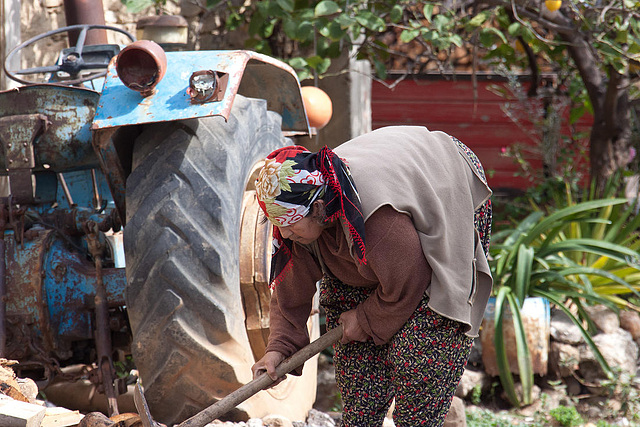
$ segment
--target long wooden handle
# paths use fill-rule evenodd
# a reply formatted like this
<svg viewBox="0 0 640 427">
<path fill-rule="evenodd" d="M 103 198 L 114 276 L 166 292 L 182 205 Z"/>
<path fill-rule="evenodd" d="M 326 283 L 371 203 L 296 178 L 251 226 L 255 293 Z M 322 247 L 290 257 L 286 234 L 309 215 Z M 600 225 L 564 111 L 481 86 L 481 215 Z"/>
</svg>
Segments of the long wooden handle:
<svg viewBox="0 0 640 427">
<path fill-rule="evenodd" d="M 225 414 L 250 397 L 262 390 L 266 388 L 274 382 L 265 372 L 258 377 L 185 421 L 175 427 L 202 427 Z M 342 337 L 343 329 L 341 325 L 329 331 L 282 362 L 276 368 L 276 373 L 278 378 L 287 374 L 301 365 L 306 361 L 326 348 L 336 342 Z"/>
</svg>

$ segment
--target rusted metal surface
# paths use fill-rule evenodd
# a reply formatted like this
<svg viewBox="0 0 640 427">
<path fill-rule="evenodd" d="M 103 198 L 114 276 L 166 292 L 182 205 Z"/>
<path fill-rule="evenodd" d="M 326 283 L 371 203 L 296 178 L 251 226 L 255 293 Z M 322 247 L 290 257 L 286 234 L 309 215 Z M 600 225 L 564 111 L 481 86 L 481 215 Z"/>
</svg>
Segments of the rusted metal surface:
<svg viewBox="0 0 640 427">
<path fill-rule="evenodd" d="M 5 210 L 5 204 L 4 200 L 0 200 L 0 357 L 6 358 L 6 335 L 7 331 L 6 322 L 6 271 L 5 254 L 4 231 L 6 223 L 4 212 Z"/>
<path fill-rule="evenodd" d="M 4 169 L 8 170 L 11 193 L 15 204 L 29 204 L 34 202 L 35 194 L 35 184 L 32 178 L 32 170 L 35 165 L 33 144 L 35 139 L 46 132 L 49 123 L 45 115 L 38 114 L 28 114 L 4 117 L 0 118 L 0 138 L 5 160 Z"/>
<path fill-rule="evenodd" d="M 116 130 L 114 127 L 95 131 L 93 142 L 92 142 L 95 152 L 98 157 L 101 168 L 104 173 L 119 217 L 120 223 L 124 226 L 126 223 L 126 176 L 118 154 L 111 138 Z"/>
<path fill-rule="evenodd" d="M 240 279 L 243 304 L 246 318 L 245 322 L 248 336 L 254 357 L 258 360 L 263 356 L 266 348 L 269 332 L 269 308 L 271 295 L 268 282 L 269 276 L 271 237 L 271 224 L 261 222 L 260 208 L 254 191 L 246 191 L 243 200 L 243 213 L 240 240 Z"/>
<path fill-rule="evenodd" d="M 310 133 L 296 74 L 291 67 L 273 58 L 250 51 L 199 51 L 195 52 L 167 52 L 167 75 L 156 87 L 156 92 L 143 99 L 140 94 L 127 88 L 118 77 L 114 62 L 110 64 L 92 128 L 94 130 L 134 124 L 169 121 L 219 115 L 228 118 L 236 94 L 267 100 L 269 110 L 277 112 L 283 117 L 283 130 L 305 134 Z M 190 75 L 199 70 L 212 70 L 229 74 L 229 80 L 223 100 L 219 102 L 192 103 L 187 91 Z"/>
<path fill-rule="evenodd" d="M 93 338 L 91 314 L 94 306 L 93 297 L 96 291 L 97 281 L 95 266 L 87 260 L 85 255 L 74 250 L 70 250 L 69 243 L 52 230 L 31 230 L 26 236 L 21 245 L 17 244 L 13 231 L 5 231 L 7 275 L 7 318 L 14 324 L 21 324 L 30 330 L 29 332 L 16 330 L 10 332 L 9 336 L 33 336 L 46 353 L 55 354 L 61 361 L 71 357 L 71 341 Z M 109 307 L 124 306 L 124 291 L 126 284 L 124 269 L 106 268 L 103 271 L 103 281 Z M 17 339 L 8 341 L 8 355 L 22 360 L 29 346 Z"/>
<path fill-rule="evenodd" d="M 34 85 L 0 92 L 0 118 L 18 115 L 43 114 L 47 119 L 50 125 L 34 142 L 34 171 L 40 171 L 49 170 L 58 172 L 66 170 L 78 169 L 98 166 L 98 161 L 91 145 L 91 133 L 90 126 L 100 94 L 83 88 L 48 85 Z M 0 153 L 0 164 L 5 164 L 6 160 L 4 153 Z M 0 174 L 7 173 L 0 170 Z"/>
<path fill-rule="evenodd" d="M 105 249 L 99 239 L 99 232 L 98 225 L 93 221 L 88 221 L 85 223 L 86 239 L 89 251 L 93 258 L 96 272 L 96 283 L 94 300 L 96 324 L 95 325 L 95 338 L 100 378 L 108 403 L 108 415 L 111 416 L 119 414 L 116 391 L 114 385 L 115 371 L 111 357 L 112 350 L 111 341 L 111 334 L 108 309 L 108 304 L 106 291 L 103 280 L 102 254 Z"/>
<path fill-rule="evenodd" d="M 104 8 L 102 0 L 64 0 L 64 4 L 66 23 L 69 26 L 79 24 L 88 24 L 105 25 Z M 107 44 L 108 42 L 106 31 L 102 30 L 94 30 L 87 34 L 86 45 Z M 75 45 L 77 41 L 78 33 L 73 31 L 69 36 L 70 41 L 70 45 Z"/>
</svg>

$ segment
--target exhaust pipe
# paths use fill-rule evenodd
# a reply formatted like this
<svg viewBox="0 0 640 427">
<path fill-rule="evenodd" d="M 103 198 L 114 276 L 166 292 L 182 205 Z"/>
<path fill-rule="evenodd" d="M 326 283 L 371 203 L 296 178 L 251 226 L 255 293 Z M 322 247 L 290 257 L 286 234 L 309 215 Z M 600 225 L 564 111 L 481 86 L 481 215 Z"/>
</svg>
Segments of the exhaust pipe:
<svg viewBox="0 0 640 427">
<path fill-rule="evenodd" d="M 64 0 L 64 5 L 66 21 L 67 26 L 80 24 L 95 25 L 105 25 L 104 8 L 102 0 Z M 85 45 L 89 45 L 108 44 L 106 31 L 101 29 L 93 29 L 87 33 Z M 70 46 L 74 46 L 77 42 L 79 31 L 69 32 L 69 40 Z"/>
</svg>

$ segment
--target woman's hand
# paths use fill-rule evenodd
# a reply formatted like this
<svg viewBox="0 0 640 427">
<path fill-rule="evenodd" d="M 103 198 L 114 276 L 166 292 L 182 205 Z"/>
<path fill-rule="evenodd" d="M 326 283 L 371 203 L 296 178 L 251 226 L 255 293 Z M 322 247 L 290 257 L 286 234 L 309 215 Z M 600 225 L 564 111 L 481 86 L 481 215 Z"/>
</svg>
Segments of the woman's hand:
<svg viewBox="0 0 640 427">
<path fill-rule="evenodd" d="M 285 379 L 286 375 L 279 378 L 276 375 L 275 369 L 285 358 L 284 354 L 274 351 L 266 352 L 264 356 L 252 366 L 253 378 L 255 379 L 262 374 L 266 372 L 271 379 L 275 381 L 270 387 L 274 387 Z"/>
<path fill-rule="evenodd" d="M 357 320 L 356 311 L 357 310 L 353 309 L 342 313 L 339 318 L 338 323 L 343 325 L 343 335 L 341 341 L 342 344 L 346 344 L 352 341 L 358 341 L 363 342 L 368 341 L 370 337 L 361 327 Z"/>
</svg>

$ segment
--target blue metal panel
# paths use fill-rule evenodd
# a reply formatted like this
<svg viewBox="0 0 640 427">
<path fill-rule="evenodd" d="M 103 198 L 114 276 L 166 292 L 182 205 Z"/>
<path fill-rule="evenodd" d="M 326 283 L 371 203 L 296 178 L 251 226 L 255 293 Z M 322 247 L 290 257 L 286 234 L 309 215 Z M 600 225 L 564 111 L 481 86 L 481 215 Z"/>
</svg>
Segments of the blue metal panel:
<svg viewBox="0 0 640 427">
<path fill-rule="evenodd" d="M 64 173 L 63 175 L 70 192 L 71 197 L 75 205 L 83 207 L 93 207 L 93 187 L 91 174 L 91 170 L 83 170 Z M 107 203 L 106 208 L 114 208 L 115 206 L 105 177 L 101 170 L 97 169 L 95 171 L 98 188 L 99 193 L 103 201 Z M 58 182 L 57 195 L 57 202 L 60 207 L 69 207 L 69 203 L 65 195 L 60 182 Z"/>
<path fill-rule="evenodd" d="M 70 339 L 87 339 L 92 338 L 91 314 L 94 308 L 93 300 L 96 293 L 96 277 L 95 267 L 77 252 L 70 251 L 63 239 L 56 239 L 51 245 L 45 260 L 44 273 L 45 273 L 44 284 L 47 306 L 52 329 L 57 331 L 58 336 Z M 110 306 L 124 306 L 124 291 L 126 287 L 125 269 L 103 269 L 103 280 L 107 293 L 108 302 Z"/>
<path fill-rule="evenodd" d="M 266 99 L 270 110 L 280 113 L 283 117 L 283 130 L 304 133 L 308 133 L 309 129 L 300 91 L 300 86 L 294 71 L 287 65 L 273 58 L 248 51 L 197 51 L 195 52 L 167 52 L 167 71 L 165 77 L 157 85 L 153 94 L 145 98 L 138 93 L 126 87 L 118 78 L 114 61 L 110 64 L 92 128 L 93 130 L 136 124 L 169 121 L 219 115 L 227 119 L 236 93 Z M 186 92 L 191 74 L 200 70 L 213 70 L 229 74 L 229 81 L 222 102 L 192 103 Z M 250 74 L 249 84 L 242 83 L 245 73 Z"/>
</svg>

